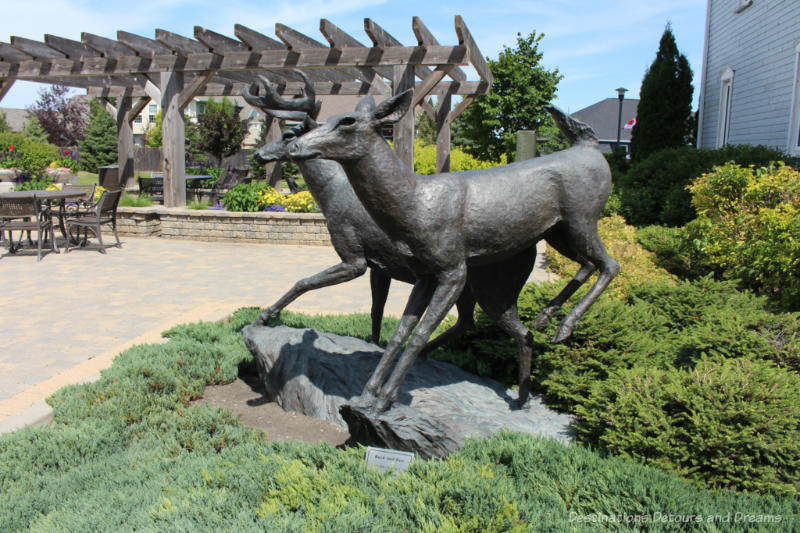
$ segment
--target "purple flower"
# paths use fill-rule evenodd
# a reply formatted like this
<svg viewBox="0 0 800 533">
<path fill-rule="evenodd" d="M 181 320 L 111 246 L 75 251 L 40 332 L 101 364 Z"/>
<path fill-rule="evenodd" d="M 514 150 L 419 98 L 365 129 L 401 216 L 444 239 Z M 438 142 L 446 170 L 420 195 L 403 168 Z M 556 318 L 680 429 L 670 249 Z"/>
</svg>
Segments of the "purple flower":
<svg viewBox="0 0 800 533">
<path fill-rule="evenodd" d="M 284 212 L 286 211 L 285 207 L 280 205 L 273 204 L 264 209 L 265 212 Z"/>
</svg>

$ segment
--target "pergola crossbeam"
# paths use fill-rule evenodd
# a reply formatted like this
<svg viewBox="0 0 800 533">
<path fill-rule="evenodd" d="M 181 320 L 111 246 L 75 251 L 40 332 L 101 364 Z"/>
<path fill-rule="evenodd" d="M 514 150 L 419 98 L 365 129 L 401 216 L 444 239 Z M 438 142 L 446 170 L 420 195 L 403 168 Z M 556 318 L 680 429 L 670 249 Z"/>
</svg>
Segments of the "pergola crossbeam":
<svg viewBox="0 0 800 533">
<path fill-rule="evenodd" d="M 417 16 L 411 21 L 416 43 L 407 47 L 371 19 L 364 19 L 364 30 L 369 40 L 361 41 L 324 18 L 319 25 L 322 42 L 282 24 L 275 24 L 275 39 L 238 23 L 234 26 L 234 38 L 197 26 L 190 38 L 157 28 L 154 39 L 118 30 L 115 40 L 84 32 L 79 42 L 48 34 L 41 42 L 13 36 L 8 44 L 0 42 L 0 99 L 16 80 L 50 83 L 85 89 L 88 95 L 102 99 L 118 123 L 120 162 L 126 176 L 130 172 L 131 124 L 151 100 L 160 103 L 163 112 L 162 133 L 164 141 L 165 205 L 182 205 L 183 198 L 183 109 L 197 96 L 235 96 L 264 77 L 286 96 L 301 95 L 305 82 L 294 70 L 301 69 L 312 82 L 317 95 L 393 95 L 413 87 L 413 103 L 437 120 L 437 154 L 449 154 L 449 124 L 476 96 L 488 93 L 492 74 L 464 22 L 458 15 L 455 19 L 457 45 L 442 45 Z M 407 163 L 413 162 L 414 114 L 410 113 L 395 125 L 395 147 Z M 461 66 L 473 65 L 480 79 L 469 81 Z M 464 97 L 454 110 L 449 110 L 455 96 Z M 428 98 L 436 95 L 440 107 L 435 110 Z"/>
</svg>

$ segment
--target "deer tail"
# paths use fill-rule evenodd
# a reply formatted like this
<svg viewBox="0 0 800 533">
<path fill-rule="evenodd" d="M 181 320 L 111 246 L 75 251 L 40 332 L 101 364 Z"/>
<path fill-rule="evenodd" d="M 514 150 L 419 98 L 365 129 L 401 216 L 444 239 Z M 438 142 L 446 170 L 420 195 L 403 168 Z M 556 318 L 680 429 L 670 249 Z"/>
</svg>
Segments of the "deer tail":
<svg viewBox="0 0 800 533">
<path fill-rule="evenodd" d="M 571 145 L 579 143 L 597 143 L 598 141 L 596 134 L 590 126 L 573 118 L 555 106 L 549 105 L 544 105 L 545 109 L 550 113 L 559 129 L 567 138 Z"/>
</svg>

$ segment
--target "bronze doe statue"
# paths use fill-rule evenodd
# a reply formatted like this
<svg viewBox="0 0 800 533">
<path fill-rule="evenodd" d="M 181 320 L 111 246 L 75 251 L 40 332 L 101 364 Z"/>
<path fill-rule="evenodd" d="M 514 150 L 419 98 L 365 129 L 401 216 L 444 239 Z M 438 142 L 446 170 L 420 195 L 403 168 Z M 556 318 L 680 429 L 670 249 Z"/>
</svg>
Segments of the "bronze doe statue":
<svg viewBox="0 0 800 533">
<path fill-rule="evenodd" d="M 611 177 L 609 166 L 597 147 L 597 140 L 589 127 L 565 116 L 554 108 L 548 108 L 573 145 L 569 149 L 542 157 L 491 169 L 439 174 L 427 178 L 412 173 L 380 135 L 381 127 L 396 122 L 408 111 L 414 91 L 409 90 L 376 106 L 361 105 L 355 111 L 334 117 L 325 125 L 312 130 L 290 143 L 289 155 L 297 160 L 323 158 L 339 161 L 364 208 L 402 253 L 414 256 L 409 262 L 417 279 L 399 325 L 390 340 L 379 363 L 367 383 L 359 403 L 382 412 L 395 400 L 400 385 L 430 336 L 459 297 L 467 281 L 467 267 L 491 265 L 533 249 L 538 240 L 544 239 L 562 254 L 580 263 L 581 269 L 556 298 L 538 315 L 534 326 L 540 329 L 596 268 L 600 270 L 598 280 L 582 300 L 561 321 L 552 342 L 565 341 L 580 318 L 617 274 L 620 265 L 608 255 L 597 233 L 597 223 L 610 191 Z M 392 370 L 392 365 L 407 339 L 407 347 Z"/>
<path fill-rule="evenodd" d="M 334 161 L 323 159 L 298 160 L 298 165 L 310 191 L 325 216 L 332 243 L 342 262 L 310 277 L 299 280 L 292 288 L 262 314 L 258 322 L 264 325 L 290 303 L 307 291 L 348 281 L 362 275 L 369 266 L 372 295 L 372 342 L 378 342 L 384 306 L 392 278 L 414 284 L 416 280 L 414 257 L 409 250 L 396 246 L 367 212 L 351 186 L 341 165 Z M 419 354 L 425 354 L 462 334 L 473 325 L 473 313 L 476 302 L 508 333 L 515 339 L 519 353 L 520 402 L 524 402 L 528 395 L 531 360 L 530 333 L 519 319 L 516 307 L 517 298 L 532 270 L 536 255 L 535 248 L 531 247 L 491 265 L 478 265 L 467 267 L 467 289 L 462 292 L 456 303 L 459 316 L 457 323 L 443 334 L 425 345 Z M 298 137 L 317 126 L 314 121 L 320 109 L 315 100 L 313 85 L 301 71 L 296 71 L 304 80 L 306 85 L 300 98 L 284 99 L 269 81 L 263 78 L 264 95 L 257 95 L 248 87 L 242 92 L 247 102 L 278 118 L 304 121 L 301 125 L 286 131 L 281 138 L 262 146 L 254 156 L 261 162 L 288 159 L 288 145 Z M 367 99 L 360 105 L 374 108 L 374 101 Z"/>
</svg>

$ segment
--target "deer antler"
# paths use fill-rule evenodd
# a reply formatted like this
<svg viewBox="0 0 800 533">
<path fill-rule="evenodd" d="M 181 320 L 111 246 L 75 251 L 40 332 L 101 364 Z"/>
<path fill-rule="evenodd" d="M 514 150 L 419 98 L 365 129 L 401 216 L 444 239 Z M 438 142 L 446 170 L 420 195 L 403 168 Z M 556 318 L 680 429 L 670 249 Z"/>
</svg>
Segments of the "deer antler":
<svg viewBox="0 0 800 533">
<path fill-rule="evenodd" d="M 242 95 L 249 104 L 262 110 L 266 113 L 277 118 L 302 121 L 307 117 L 312 120 L 316 118 L 321 108 L 321 102 L 315 102 L 315 93 L 313 84 L 303 71 L 295 70 L 293 71 L 302 78 L 306 85 L 301 89 L 302 97 L 294 99 L 287 99 L 280 95 L 275 85 L 262 75 L 258 76 L 265 89 L 266 95 L 258 96 L 258 86 L 254 84 L 243 89 Z M 252 92 L 251 87 L 255 89 L 256 93 Z"/>
</svg>

